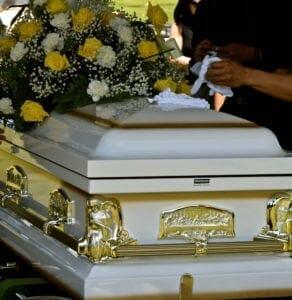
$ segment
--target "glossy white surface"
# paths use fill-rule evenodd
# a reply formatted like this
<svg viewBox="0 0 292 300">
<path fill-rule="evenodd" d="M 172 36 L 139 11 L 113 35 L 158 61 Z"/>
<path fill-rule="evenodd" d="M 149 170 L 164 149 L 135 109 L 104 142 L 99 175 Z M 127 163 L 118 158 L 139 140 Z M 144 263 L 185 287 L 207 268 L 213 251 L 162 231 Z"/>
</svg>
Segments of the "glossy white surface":
<svg viewBox="0 0 292 300">
<path fill-rule="evenodd" d="M 159 300 L 166 299 L 177 299 L 179 291 L 179 281 L 181 276 L 186 273 L 194 275 L 194 295 L 199 299 L 212 299 L 243 298 L 260 296 L 264 297 L 273 296 L 292 296 L 292 260 L 285 255 L 238 255 L 210 256 L 198 259 L 187 257 L 150 258 L 120 260 L 108 264 L 92 265 L 86 259 L 76 256 L 59 243 L 48 237 L 11 214 L 0 208 L 0 226 L 1 234 L 0 239 L 13 248 L 48 276 L 63 285 L 74 295 L 75 299 L 132 299 L 142 298 Z"/>
<path fill-rule="evenodd" d="M 239 175 L 259 175 L 290 174 L 292 167 L 292 159 L 281 149 L 275 136 L 267 129 L 254 126 L 249 122 L 233 116 L 208 110 L 190 109 L 183 109 L 172 111 L 163 111 L 155 107 L 149 107 L 130 116 L 125 120 L 120 122 L 121 126 L 155 126 L 151 128 L 108 128 L 99 126 L 90 120 L 71 115 L 64 115 L 54 114 L 42 125 L 35 130 L 25 134 L 16 133 L 10 129 L 6 130 L 7 142 L 29 151 L 36 161 L 45 159 L 56 165 L 69 170 L 53 171 L 59 178 L 67 171 L 93 179 L 87 186 L 86 190 L 94 193 L 99 192 L 97 186 L 103 184 L 93 180 L 103 178 L 152 177 L 167 177 Z M 152 192 L 166 191 L 167 184 L 160 189 L 155 188 Z M 121 186 L 113 192 L 128 192 Z M 88 106 L 86 110 L 94 110 L 94 106 Z M 76 185 L 76 181 L 68 179 L 71 184 Z M 100 192 L 110 192 L 107 188 Z M 177 128 L 178 124 L 185 128 Z M 166 125 L 169 128 L 160 128 Z M 47 164 L 41 161 L 40 165 Z M 188 191 L 193 190 L 189 186 Z"/>
</svg>

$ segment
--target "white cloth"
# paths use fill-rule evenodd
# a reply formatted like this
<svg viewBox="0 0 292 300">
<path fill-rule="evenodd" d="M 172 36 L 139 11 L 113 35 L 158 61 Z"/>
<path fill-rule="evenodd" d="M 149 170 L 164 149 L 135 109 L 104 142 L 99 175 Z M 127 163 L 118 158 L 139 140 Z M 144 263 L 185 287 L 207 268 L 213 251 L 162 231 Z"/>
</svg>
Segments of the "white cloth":
<svg viewBox="0 0 292 300">
<path fill-rule="evenodd" d="M 181 108 L 186 108 L 191 107 L 203 109 L 209 109 L 210 107 L 209 103 L 204 99 L 198 98 L 194 98 L 185 94 L 176 94 L 173 92 L 168 88 L 159 94 L 154 97 L 153 99 L 149 100 L 152 103 L 157 103 L 159 107 L 160 107 L 164 110 L 173 110 Z"/>
<path fill-rule="evenodd" d="M 190 70 L 195 74 L 198 75 L 198 79 L 195 82 L 191 90 L 191 92 L 193 95 L 197 93 L 203 83 L 207 83 L 207 85 L 210 89 L 209 95 L 214 95 L 215 93 L 219 93 L 224 96 L 228 97 L 232 97 L 233 93 L 230 87 L 216 85 L 212 83 L 206 79 L 206 74 L 210 65 L 211 64 L 222 60 L 218 57 L 213 55 L 206 55 L 203 60 L 202 62 L 197 62 L 199 63 L 194 64 Z"/>
</svg>

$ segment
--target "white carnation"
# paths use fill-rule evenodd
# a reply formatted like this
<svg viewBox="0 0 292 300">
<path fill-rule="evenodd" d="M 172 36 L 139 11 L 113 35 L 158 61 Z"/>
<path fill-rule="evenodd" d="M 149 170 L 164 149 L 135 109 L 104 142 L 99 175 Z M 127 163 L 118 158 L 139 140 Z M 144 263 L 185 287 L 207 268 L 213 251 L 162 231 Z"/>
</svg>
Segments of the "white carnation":
<svg viewBox="0 0 292 300">
<path fill-rule="evenodd" d="M 120 26 L 117 30 L 117 32 L 120 38 L 120 40 L 128 44 L 130 44 L 132 42 L 133 38 L 132 31 L 130 27 L 126 26 Z"/>
<path fill-rule="evenodd" d="M 105 96 L 109 92 L 109 88 L 106 82 L 104 81 L 91 80 L 91 81 L 88 86 L 87 92 L 92 98 L 94 102 L 98 102 L 99 101 L 101 97 Z"/>
<path fill-rule="evenodd" d="M 64 46 L 64 39 L 56 33 L 48 33 L 46 37 L 42 42 L 42 46 L 43 46 L 45 52 L 47 53 L 51 51 L 58 50 L 62 50 Z"/>
<path fill-rule="evenodd" d="M 114 30 L 118 30 L 121 27 L 125 27 L 130 25 L 128 21 L 125 19 L 120 17 L 116 17 L 112 19 L 109 24 Z"/>
<path fill-rule="evenodd" d="M 1 99 L 0 100 L 0 112 L 2 112 L 4 114 L 13 114 L 14 112 L 14 110 L 12 106 L 12 100 L 9 98 L 3 98 Z"/>
<path fill-rule="evenodd" d="M 50 22 L 51 25 L 59 29 L 68 29 L 70 26 L 70 19 L 69 14 L 65 13 L 61 13 L 54 15 L 54 16 Z"/>
<path fill-rule="evenodd" d="M 15 62 L 17 62 L 21 60 L 25 55 L 28 51 L 28 49 L 29 48 L 25 47 L 24 43 L 20 42 L 17 42 L 15 46 L 11 49 L 10 56 L 11 60 Z"/>
<path fill-rule="evenodd" d="M 116 54 L 112 48 L 111 46 L 102 46 L 100 49 L 98 54 L 96 58 L 97 63 L 103 67 L 107 68 L 111 68 L 115 65 L 116 61 Z"/>
<path fill-rule="evenodd" d="M 40 7 L 44 5 L 47 1 L 48 0 L 34 0 L 33 3 L 34 8 L 35 7 L 40 6 Z"/>
</svg>

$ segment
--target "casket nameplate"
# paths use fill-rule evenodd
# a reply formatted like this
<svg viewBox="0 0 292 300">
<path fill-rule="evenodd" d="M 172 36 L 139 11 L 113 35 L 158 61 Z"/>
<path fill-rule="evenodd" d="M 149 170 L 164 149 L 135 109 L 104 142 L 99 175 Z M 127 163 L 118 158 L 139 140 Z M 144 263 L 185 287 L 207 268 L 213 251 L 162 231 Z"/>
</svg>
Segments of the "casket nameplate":
<svg viewBox="0 0 292 300">
<path fill-rule="evenodd" d="M 276 240 L 279 240 L 285 243 L 288 252 L 292 250 L 292 192 L 282 192 L 274 194 L 268 202 L 266 215 L 267 219 L 267 225 L 262 228 L 262 232 L 254 239 Z"/>
<path fill-rule="evenodd" d="M 185 239 L 197 241 L 206 240 L 210 238 L 229 237 L 235 237 L 234 224 L 234 214 L 226 210 L 208 206 L 198 205 L 194 205 L 177 209 L 164 211 L 162 213 L 160 219 L 159 239 Z"/>
</svg>

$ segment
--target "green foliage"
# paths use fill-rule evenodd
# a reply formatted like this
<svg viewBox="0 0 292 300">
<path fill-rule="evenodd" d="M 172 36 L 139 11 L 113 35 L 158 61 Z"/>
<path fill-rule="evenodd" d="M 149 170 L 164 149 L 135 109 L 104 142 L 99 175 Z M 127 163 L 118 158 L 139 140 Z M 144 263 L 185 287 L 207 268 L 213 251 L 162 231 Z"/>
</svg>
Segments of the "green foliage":
<svg viewBox="0 0 292 300">
<path fill-rule="evenodd" d="M 92 100 L 86 91 L 88 85 L 88 81 L 84 76 L 80 75 L 78 75 L 72 82 L 65 93 L 61 95 L 57 96 L 53 98 L 53 102 L 56 106 L 55 107 L 56 112 L 65 113 L 70 111 L 75 108 L 81 107 L 89 104 L 92 103 Z"/>
</svg>

